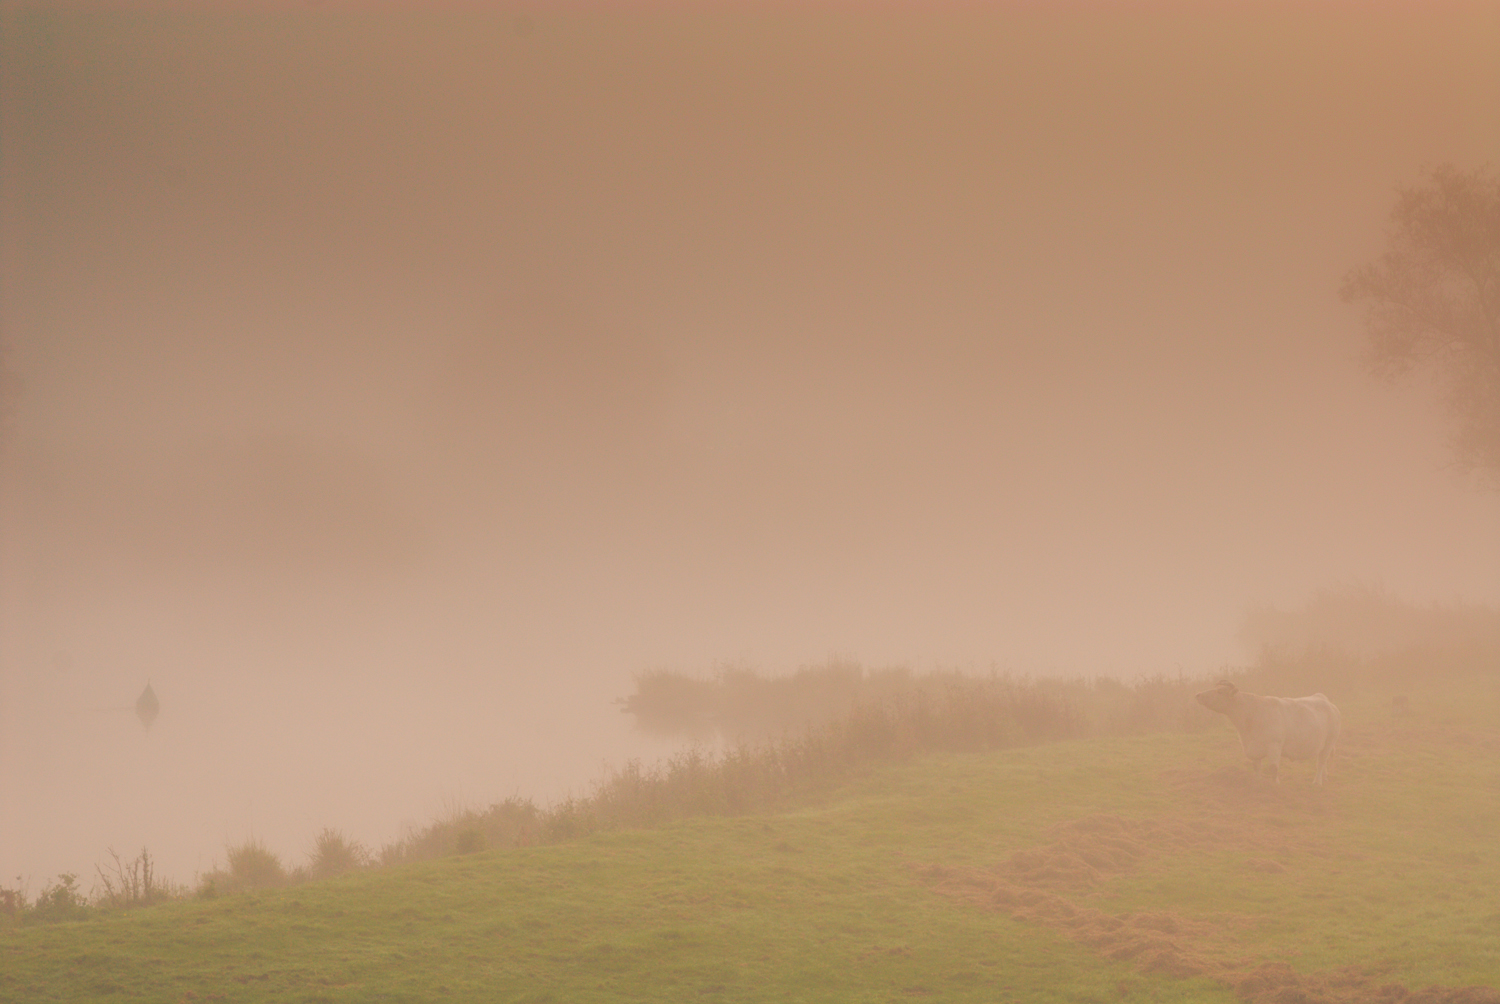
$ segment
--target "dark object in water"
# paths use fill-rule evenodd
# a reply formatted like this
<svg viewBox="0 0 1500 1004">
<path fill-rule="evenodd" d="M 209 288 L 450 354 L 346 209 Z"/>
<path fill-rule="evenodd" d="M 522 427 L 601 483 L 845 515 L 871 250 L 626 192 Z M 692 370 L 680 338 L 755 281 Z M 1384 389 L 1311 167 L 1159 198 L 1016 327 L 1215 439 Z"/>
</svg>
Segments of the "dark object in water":
<svg viewBox="0 0 1500 1004">
<path fill-rule="evenodd" d="M 135 703 L 136 714 L 145 728 L 149 729 L 159 713 L 159 701 L 149 681 L 147 685 Z"/>
</svg>

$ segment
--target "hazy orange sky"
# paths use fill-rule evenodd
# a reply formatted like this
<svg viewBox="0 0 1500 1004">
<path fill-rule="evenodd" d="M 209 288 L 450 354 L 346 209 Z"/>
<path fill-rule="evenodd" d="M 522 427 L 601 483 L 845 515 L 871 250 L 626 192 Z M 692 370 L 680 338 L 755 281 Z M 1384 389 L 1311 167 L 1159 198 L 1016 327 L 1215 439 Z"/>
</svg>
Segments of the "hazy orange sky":
<svg viewBox="0 0 1500 1004">
<path fill-rule="evenodd" d="M 1413 600 L 1500 601 L 1500 496 L 1479 494 L 1446 472 L 1445 415 L 1430 386 L 1383 387 L 1359 368 L 1360 316 L 1335 295 L 1343 273 L 1378 254 L 1395 190 L 1436 164 L 1500 165 L 1500 8 L 1493 3 L 612 5 L 423 11 L 417 4 L 91 7 L 8 3 L 3 10 L 0 313 L 10 366 L 25 383 L 5 440 L 4 570 L 0 590 L 0 775 L 14 848 L 56 845 L 55 781 L 90 773 L 96 799 L 143 770 L 194 794 L 214 854 L 224 838 L 394 824 L 438 798 L 557 793 L 633 743 L 611 705 L 639 670 L 741 660 L 775 672 L 840 653 L 871 663 L 1101 673 L 1204 671 L 1244 658 L 1233 636 L 1249 603 L 1296 604 L 1331 583 L 1377 583 Z M 108 752 L 139 738 L 109 715 L 151 678 L 164 708 L 141 761 Z M 144 809 L 118 828 L 152 838 Z M 103 832 L 69 853 L 133 840 Z"/>
</svg>

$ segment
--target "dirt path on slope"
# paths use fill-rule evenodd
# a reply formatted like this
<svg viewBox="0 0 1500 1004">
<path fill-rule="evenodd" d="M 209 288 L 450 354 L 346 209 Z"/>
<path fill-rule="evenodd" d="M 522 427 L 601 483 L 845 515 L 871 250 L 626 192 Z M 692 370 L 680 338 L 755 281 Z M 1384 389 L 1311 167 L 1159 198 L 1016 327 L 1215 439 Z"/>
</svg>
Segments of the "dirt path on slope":
<svg viewBox="0 0 1500 1004">
<path fill-rule="evenodd" d="M 1301 973 L 1285 963 L 1245 954 L 1238 933 L 1255 926 L 1263 918 L 1230 914 L 1196 915 L 1167 910 L 1112 914 L 1088 904 L 1099 899 L 1110 879 L 1186 852 L 1226 849 L 1249 853 L 1243 867 L 1268 874 L 1286 871 L 1285 861 L 1307 856 L 1333 858 L 1337 849 L 1325 828 L 1300 824 L 1334 813 L 1336 794 L 1308 785 L 1275 785 L 1241 767 L 1227 767 L 1208 773 L 1184 771 L 1166 773 L 1164 781 L 1189 793 L 1202 810 L 1190 816 L 1139 820 L 1112 815 L 1093 815 L 1054 826 L 1047 843 L 1017 852 L 991 869 L 960 871 L 932 865 L 919 871 L 941 893 L 1057 931 L 1115 961 L 1131 961 L 1141 971 L 1181 978 L 1206 977 L 1232 987 L 1241 999 L 1257 1004 L 1500 1004 L 1500 992 L 1490 987 L 1429 987 L 1419 991 L 1385 980 L 1379 971 L 1357 965 L 1319 973 Z"/>
</svg>

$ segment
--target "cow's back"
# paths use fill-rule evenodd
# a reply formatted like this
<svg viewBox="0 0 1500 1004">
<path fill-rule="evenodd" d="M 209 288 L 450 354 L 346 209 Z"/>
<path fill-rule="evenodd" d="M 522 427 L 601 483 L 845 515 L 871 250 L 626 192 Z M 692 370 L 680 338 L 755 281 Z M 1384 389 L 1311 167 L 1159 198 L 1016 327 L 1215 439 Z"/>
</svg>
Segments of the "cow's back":
<svg viewBox="0 0 1500 1004">
<path fill-rule="evenodd" d="M 1283 699 L 1286 716 L 1286 729 L 1282 754 L 1296 760 L 1308 759 L 1318 756 L 1326 747 L 1337 739 L 1341 729 L 1341 717 L 1337 708 L 1321 692 L 1307 697 Z"/>
</svg>

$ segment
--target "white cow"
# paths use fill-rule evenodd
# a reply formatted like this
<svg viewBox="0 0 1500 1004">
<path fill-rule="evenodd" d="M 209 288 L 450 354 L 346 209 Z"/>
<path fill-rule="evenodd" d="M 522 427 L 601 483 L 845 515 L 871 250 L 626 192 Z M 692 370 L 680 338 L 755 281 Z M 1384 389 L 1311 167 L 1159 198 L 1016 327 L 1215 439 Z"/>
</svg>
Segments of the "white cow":
<svg viewBox="0 0 1500 1004">
<path fill-rule="evenodd" d="M 1239 731 L 1246 757 L 1252 761 L 1258 773 L 1261 759 L 1268 759 L 1273 776 L 1279 784 L 1279 763 L 1283 756 L 1293 760 L 1316 760 L 1315 785 L 1326 781 L 1328 763 L 1341 729 L 1340 711 L 1321 693 L 1299 698 L 1285 698 L 1255 695 L 1239 691 L 1234 684 L 1223 680 L 1215 688 L 1197 694 L 1196 699 L 1207 708 L 1226 715 Z"/>
</svg>

